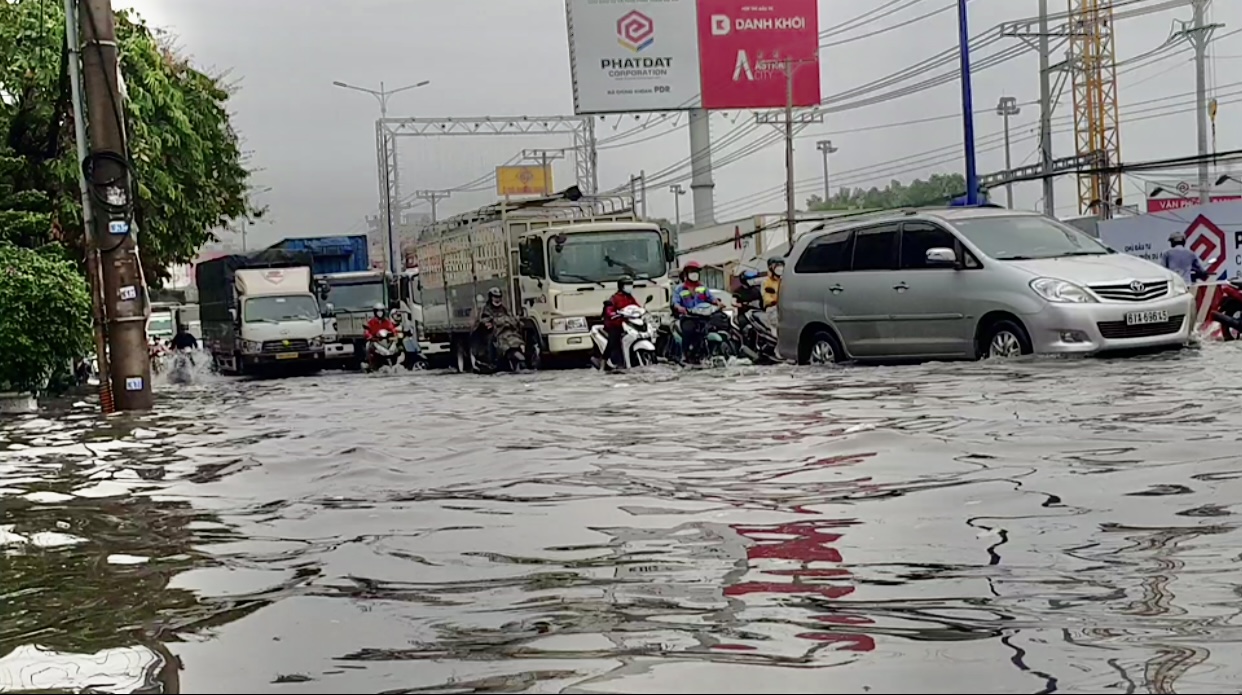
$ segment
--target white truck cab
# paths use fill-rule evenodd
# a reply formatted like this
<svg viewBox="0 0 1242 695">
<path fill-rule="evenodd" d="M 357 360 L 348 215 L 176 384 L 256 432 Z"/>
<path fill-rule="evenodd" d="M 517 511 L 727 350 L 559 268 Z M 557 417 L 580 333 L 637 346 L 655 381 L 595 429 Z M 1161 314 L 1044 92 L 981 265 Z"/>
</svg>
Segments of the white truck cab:
<svg viewBox="0 0 1242 695">
<path fill-rule="evenodd" d="M 557 354 L 593 350 L 589 329 L 601 319 L 604 302 L 616 292 L 618 279 L 629 276 L 634 282 L 634 295 L 652 316 L 664 322 L 670 313 L 672 279 L 669 274 L 671 249 L 657 224 L 637 221 L 591 222 L 554 226 L 531 231 L 520 236 L 518 241 L 520 298 L 525 313 L 538 327 L 548 353 Z"/>
</svg>

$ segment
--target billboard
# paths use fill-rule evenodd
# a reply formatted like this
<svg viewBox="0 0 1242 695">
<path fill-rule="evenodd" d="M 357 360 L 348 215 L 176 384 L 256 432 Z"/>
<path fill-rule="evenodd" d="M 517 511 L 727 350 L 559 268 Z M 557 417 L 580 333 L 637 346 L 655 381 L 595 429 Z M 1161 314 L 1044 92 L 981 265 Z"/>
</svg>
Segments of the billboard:
<svg viewBox="0 0 1242 695">
<path fill-rule="evenodd" d="M 532 166 L 497 166 L 496 173 L 497 195 L 501 197 L 514 196 L 540 196 L 550 193 L 552 189 L 552 179 L 550 166 L 546 169 L 540 165 Z"/>
<path fill-rule="evenodd" d="M 575 107 L 575 114 L 590 114 L 680 110 L 699 107 L 699 53 L 696 38 L 696 0 L 566 0 Z"/>
<path fill-rule="evenodd" d="M 1160 263 L 1163 252 L 1169 248 L 1168 236 L 1176 231 L 1186 234 L 1186 246 L 1198 255 L 1214 281 L 1227 279 L 1239 274 L 1242 265 L 1242 201 L 1204 205 L 1197 205 L 1166 212 L 1100 221 L 1099 228 L 1101 241 L 1118 251 Z"/>
<path fill-rule="evenodd" d="M 698 0 L 698 29 L 702 104 L 705 109 L 741 109 L 785 107 L 789 99 L 786 66 L 793 71 L 792 101 L 795 107 L 818 106 L 821 100 L 819 56 L 818 0 L 783 0 L 779 2 L 755 3 L 750 0 Z"/>
<path fill-rule="evenodd" d="M 1177 180 L 1147 181 L 1145 185 L 1146 199 L 1146 211 L 1150 213 L 1176 209 L 1199 205 L 1199 185 L 1197 181 Z M 1209 191 L 1210 203 L 1242 200 L 1242 183 L 1229 177 L 1213 186 Z"/>
</svg>

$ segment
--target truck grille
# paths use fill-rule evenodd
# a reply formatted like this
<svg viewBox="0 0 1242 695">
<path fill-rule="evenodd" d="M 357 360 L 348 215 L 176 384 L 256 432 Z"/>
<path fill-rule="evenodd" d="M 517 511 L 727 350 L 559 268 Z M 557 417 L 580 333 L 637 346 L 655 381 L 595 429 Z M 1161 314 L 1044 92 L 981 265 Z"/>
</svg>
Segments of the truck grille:
<svg viewBox="0 0 1242 695">
<path fill-rule="evenodd" d="M 1131 326 L 1122 321 L 1098 322 L 1097 326 L 1102 336 L 1107 339 L 1119 339 L 1152 337 L 1176 333 L 1181 330 L 1185 315 L 1172 315 L 1166 322 Z"/>
<path fill-rule="evenodd" d="M 267 353 L 301 352 L 309 350 L 309 341 L 305 339 L 293 339 L 289 340 L 285 340 L 265 341 L 262 346 L 262 352 Z"/>
<path fill-rule="evenodd" d="M 1092 291 L 1102 299 L 1112 301 L 1139 302 L 1152 300 L 1165 296 L 1168 291 L 1168 282 L 1164 280 L 1146 282 L 1138 281 L 1123 283 L 1102 284 L 1089 286 Z"/>
</svg>

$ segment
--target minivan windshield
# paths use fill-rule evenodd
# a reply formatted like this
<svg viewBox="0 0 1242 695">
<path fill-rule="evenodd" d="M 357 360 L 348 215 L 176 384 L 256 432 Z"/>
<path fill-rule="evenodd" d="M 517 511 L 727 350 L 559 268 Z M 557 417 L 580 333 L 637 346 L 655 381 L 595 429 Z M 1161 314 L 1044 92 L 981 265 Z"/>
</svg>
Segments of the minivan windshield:
<svg viewBox="0 0 1242 695">
<path fill-rule="evenodd" d="M 985 255 L 997 260 L 1026 260 L 1109 254 L 1114 252 L 1091 237 L 1069 226 L 1043 216 L 1026 215 L 954 220 L 953 225 Z"/>
<path fill-rule="evenodd" d="M 244 319 L 246 323 L 272 323 L 286 321 L 311 321 L 320 319 L 320 311 L 317 301 L 310 295 L 292 295 L 290 296 L 266 296 L 247 299 L 244 306 Z"/>
</svg>

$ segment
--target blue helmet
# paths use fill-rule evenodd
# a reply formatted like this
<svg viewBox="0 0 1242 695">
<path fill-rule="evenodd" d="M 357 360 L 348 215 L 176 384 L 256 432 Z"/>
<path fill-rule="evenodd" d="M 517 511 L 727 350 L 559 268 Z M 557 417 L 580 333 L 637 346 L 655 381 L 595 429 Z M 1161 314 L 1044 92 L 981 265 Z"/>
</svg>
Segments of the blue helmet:
<svg viewBox="0 0 1242 695">
<path fill-rule="evenodd" d="M 748 285 L 760 278 L 760 274 L 756 271 L 748 269 L 740 274 L 739 278 L 743 285 Z"/>
</svg>

